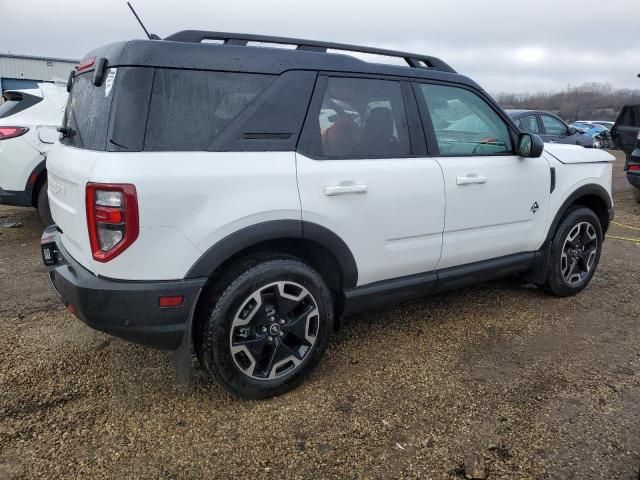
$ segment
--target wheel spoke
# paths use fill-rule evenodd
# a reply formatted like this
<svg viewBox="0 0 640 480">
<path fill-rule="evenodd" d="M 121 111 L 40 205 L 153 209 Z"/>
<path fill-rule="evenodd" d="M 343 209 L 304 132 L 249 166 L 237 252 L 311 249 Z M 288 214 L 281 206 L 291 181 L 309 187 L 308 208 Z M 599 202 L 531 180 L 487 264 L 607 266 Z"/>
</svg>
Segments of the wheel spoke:
<svg viewBox="0 0 640 480">
<path fill-rule="evenodd" d="M 285 346 L 279 341 L 275 342 L 273 345 L 271 355 L 269 355 L 265 364 L 263 372 L 265 378 L 274 378 L 277 373 L 274 369 L 293 356 L 297 361 L 297 358 L 289 348 Z"/>
</svg>

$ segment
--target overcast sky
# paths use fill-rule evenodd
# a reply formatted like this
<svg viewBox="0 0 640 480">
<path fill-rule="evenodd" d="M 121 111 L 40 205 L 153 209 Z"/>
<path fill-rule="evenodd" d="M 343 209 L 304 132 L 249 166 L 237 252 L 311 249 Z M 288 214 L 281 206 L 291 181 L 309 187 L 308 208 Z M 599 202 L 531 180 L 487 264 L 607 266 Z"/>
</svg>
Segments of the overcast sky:
<svg viewBox="0 0 640 480">
<path fill-rule="evenodd" d="M 608 82 L 615 88 L 640 88 L 640 0 L 396 0 L 380 2 L 373 0 L 172 0 L 132 0 L 148 29 L 162 37 L 183 29 L 198 29 L 279 35 L 368 45 L 412 51 L 441 57 L 458 71 L 470 76 L 490 92 L 529 92 L 563 88 L 593 81 Z M 0 51 L 5 52 L 75 58 L 79 58 L 96 46 L 125 39 L 140 38 L 144 34 L 122 0 L 20 0 L 0 0 L 0 11 L 11 11 L 14 7 L 24 14 L 5 14 L 0 31 Z"/>
</svg>

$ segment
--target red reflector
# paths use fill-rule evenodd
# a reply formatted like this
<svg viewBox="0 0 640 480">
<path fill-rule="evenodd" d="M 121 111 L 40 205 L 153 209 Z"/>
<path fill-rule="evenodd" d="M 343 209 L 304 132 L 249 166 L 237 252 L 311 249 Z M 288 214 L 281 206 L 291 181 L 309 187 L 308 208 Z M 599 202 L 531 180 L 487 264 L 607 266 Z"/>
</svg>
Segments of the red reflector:
<svg viewBox="0 0 640 480">
<path fill-rule="evenodd" d="M 113 208 L 97 206 L 95 208 L 95 218 L 97 222 L 110 223 L 120 223 L 123 221 L 122 216 L 122 211 L 117 208 Z"/>
<path fill-rule="evenodd" d="M 0 140 L 3 140 L 18 137 L 25 134 L 29 129 L 25 127 L 0 127 Z"/>
<path fill-rule="evenodd" d="M 160 307 L 176 307 L 181 306 L 184 302 L 184 296 L 178 295 L 180 296 L 170 296 L 160 297 L 159 299 L 159 303 Z"/>
<path fill-rule="evenodd" d="M 74 315 L 76 314 L 75 308 L 70 304 L 67 305 L 67 310 Z"/>
<path fill-rule="evenodd" d="M 85 70 L 89 69 L 94 66 L 96 58 L 95 57 L 91 57 L 91 58 L 85 60 L 81 62 L 77 65 L 75 67 L 76 72 L 80 73 L 81 72 Z"/>
<path fill-rule="evenodd" d="M 634 164 L 636 165 L 629 165 L 628 167 L 628 171 L 640 171 L 640 165 L 638 164 Z"/>
</svg>

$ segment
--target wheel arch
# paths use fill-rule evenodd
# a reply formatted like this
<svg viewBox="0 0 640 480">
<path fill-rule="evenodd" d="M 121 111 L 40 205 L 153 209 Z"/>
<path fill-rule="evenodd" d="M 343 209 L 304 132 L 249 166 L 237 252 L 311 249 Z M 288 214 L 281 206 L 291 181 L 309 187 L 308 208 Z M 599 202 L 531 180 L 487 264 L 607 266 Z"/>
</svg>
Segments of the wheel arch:
<svg viewBox="0 0 640 480">
<path fill-rule="evenodd" d="M 27 182 L 26 188 L 29 193 L 29 197 L 31 201 L 31 206 L 38 208 L 38 196 L 40 189 L 46 181 L 47 177 L 46 160 L 42 160 L 33 170 L 29 176 Z"/>
<path fill-rule="evenodd" d="M 296 220 L 275 220 L 261 223 L 244 228 L 229 235 L 216 243 L 201 256 L 186 274 L 185 278 L 215 277 L 224 267 L 247 255 L 259 252 L 283 253 L 297 256 L 314 266 L 323 276 L 332 289 L 339 291 L 356 286 L 358 274 L 354 256 L 344 241 L 332 231 L 315 223 Z"/>
<path fill-rule="evenodd" d="M 613 204 L 610 195 L 602 186 L 595 184 L 588 184 L 580 187 L 570 194 L 558 210 L 549 228 L 545 242 L 546 245 L 551 241 L 556 231 L 558 226 L 570 208 L 576 205 L 586 207 L 594 211 L 600 220 L 603 234 L 608 230 L 613 210 Z"/>
</svg>

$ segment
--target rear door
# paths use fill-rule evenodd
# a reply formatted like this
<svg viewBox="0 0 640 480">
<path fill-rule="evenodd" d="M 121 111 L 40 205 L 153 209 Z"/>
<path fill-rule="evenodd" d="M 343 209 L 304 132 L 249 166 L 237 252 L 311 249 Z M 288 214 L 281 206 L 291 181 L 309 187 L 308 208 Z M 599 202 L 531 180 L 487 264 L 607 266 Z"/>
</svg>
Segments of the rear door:
<svg viewBox="0 0 640 480">
<path fill-rule="evenodd" d="M 640 105 L 634 106 L 625 106 L 621 111 L 612 129 L 611 133 L 615 146 L 623 150 L 628 157 L 635 148 L 638 141 L 638 135 L 640 131 Z"/>
<path fill-rule="evenodd" d="M 324 226 L 344 240 L 355 257 L 358 269 L 358 285 L 420 273 L 433 271 L 440 258 L 445 207 L 444 188 L 441 168 L 435 159 L 427 157 L 426 148 L 413 93 L 408 83 L 396 80 L 326 74 L 319 77 L 296 156 L 298 181 L 303 220 Z"/>
</svg>

